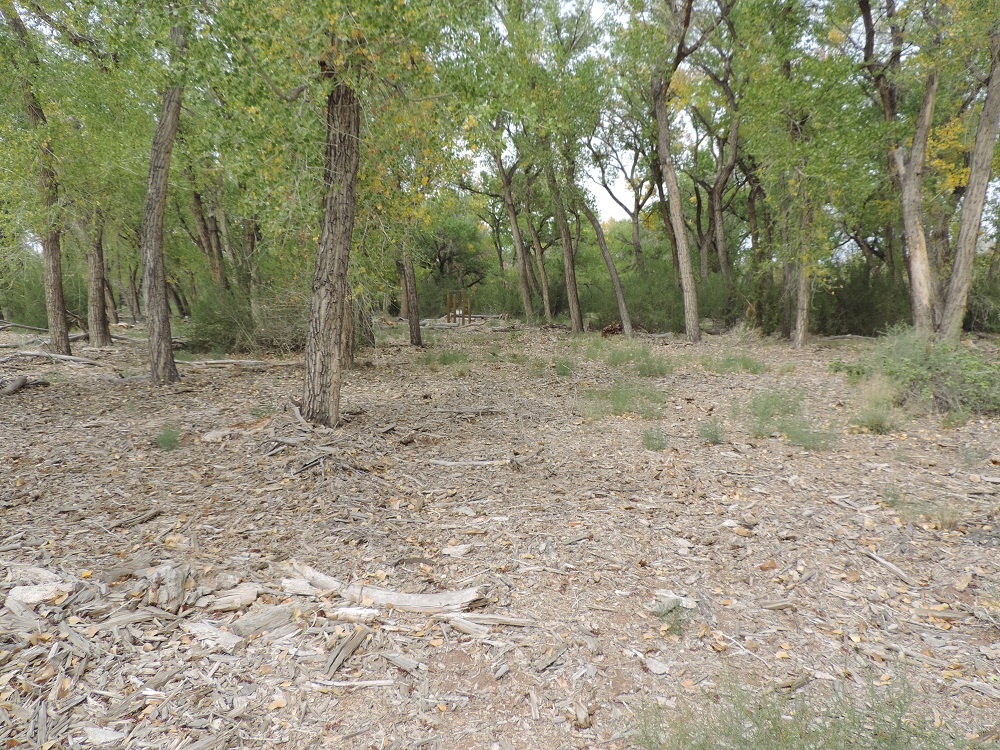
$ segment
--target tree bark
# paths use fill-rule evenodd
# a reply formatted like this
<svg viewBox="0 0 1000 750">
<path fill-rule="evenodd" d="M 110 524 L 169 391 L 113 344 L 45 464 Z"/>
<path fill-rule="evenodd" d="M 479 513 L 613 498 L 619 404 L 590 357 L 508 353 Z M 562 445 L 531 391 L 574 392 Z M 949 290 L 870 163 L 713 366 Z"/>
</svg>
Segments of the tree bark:
<svg viewBox="0 0 1000 750">
<path fill-rule="evenodd" d="M 545 168 L 546 178 L 550 191 L 555 217 L 559 230 L 563 253 L 564 265 L 564 273 L 571 325 L 571 332 L 580 334 L 584 330 L 575 271 L 575 255 L 573 243 L 564 203 L 556 178 L 553 165 L 549 164 Z"/>
<path fill-rule="evenodd" d="M 360 102 L 354 89 L 346 82 L 337 80 L 328 96 L 326 118 L 326 150 L 324 176 L 325 192 L 323 203 L 324 216 L 319 239 L 312 289 L 309 329 L 306 346 L 304 395 L 302 411 L 305 418 L 312 422 L 332 427 L 339 422 L 342 379 L 342 331 L 345 315 L 349 313 L 347 277 L 356 211 L 356 184 L 360 152 Z"/>
<path fill-rule="evenodd" d="M 42 137 L 39 144 L 40 163 L 38 181 L 45 217 L 41 236 L 44 264 L 44 282 L 47 317 L 51 351 L 58 354 L 71 355 L 64 296 L 61 260 L 61 232 L 57 215 L 59 208 L 59 185 L 55 170 L 56 161 L 49 138 Z M 28 31 L 12 3 L 0 7 L 0 17 L 3 17 L 32 64 L 38 66 L 38 61 L 32 49 Z M 22 73 L 20 82 L 25 108 L 31 129 L 37 131 L 47 124 L 43 109 L 27 74 Z"/>
<path fill-rule="evenodd" d="M 214 282 L 221 288 L 228 289 L 228 282 L 222 253 L 220 247 L 218 228 L 215 224 L 214 219 L 210 222 L 204 208 L 203 198 L 197 190 L 192 190 L 191 209 L 195 224 L 198 242 L 203 253 L 208 260 L 210 272 Z"/>
<path fill-rule="evenodd" d="M 809 328 L 810 278 L 806 261 L 802 259 L 797 264 L 797 280 L 795 330 L 793 343 L 796 349 L 802 349 L 808 340 Z"/>
<path fill-rule="evenodd" d="M 404 290 L 407 302 L 407 316 L 411 346 L 422 347 L 422 340 L 420 326 L 419 302 L 416 290 L 415 270 L 412 258 L 408 253 L 404 253 L 402 263 L 403 277 L 405 281 Z"/>
<path fill-rule="evenodd" d="M 543 309 L 546 323 L 551 325 L 553 321 L 551 306 L 548 280 L 543 257 L 544 253 L 538 231 L 532 218 L 531 203 L 531 192 L 530 187 L 526 192 L 524 205 L 526 221 L 531 239 L 535 263 L 537 270 L 543 303 Z"/>
<path fill-rule="evenodd" d="M 113 287 L 109 278 L 110 268 L 106 267 L 104 276 L 105 300 L 106 310 L 110 325 L 117 325 L 119 321 L 118 309 Z"/>
<path fill-rule="evenodd" d="M 939 307 L 937 285 L 931 268 L 922 216 L 921 179 L 925 165 L 927 144 L 932 124 L 938 79 L 937 72 L 933 71 L 928 77 L 922 105 L 917 121 L 911 150 L 908 156 L 902 146 L 895 150 L 894 156 L 901 183 L 903 223 L 908 250 L 911 286 L 911 300 L 913 324 L 918 333 L 929 337 L 933 335 L 936 328 L 936 313 Z"/>
<path fill-rule="evenodd" d="M 652 161 L 652 172 L 658 195 L 661 219 L 668 236 L 669 243 L 671 250 L 675 286 L 680 286 L 681 275 L 676 236 L 670 216 L 669 203 L 664 192 L 663 178 L 658 154 Z"/>
<path fill-rule="evenodd" d="M 163 91 L 160 118 L 154 135 L 151 152 L 149 176 L 141 227 L 141 250 L 143 270 L 143 297 L 146 313 L 152 382 L 162 384 L 180 380 L 173 356 L 163 245 L 163 222 L 167 196 L 170 161 L 179 123 L 183 85 L 172 85 Z M 182 27 L 175 24 L 170 32 L 177 56 L 181 55 L 187 43 Z"/>
<path fill-rule="evenodd" d="M 660 168 L 667 190 L 671 223 L 675 237 L 684 306 L 686 339 L 692 342 L 700 341 L 701 334 L 696 290 L 690 253 L 688 246 L 681 204 L 681 195 L 677 174 L 671 154 L 671 145 L 669 129 L 669 118 L 666 105 L 666 86 L 660 78 L 653 81 L 653 94 L 655 114 L 658 131 L 658 153 L 660 161 Z"/>
<path fill-rule="evenodd" d="M 95 217 L 90 249 L 88 253 L 88 329 L 90 345 L 96 347 L 109 347 L 112 343 L 106 304 L 106 286 L 103 241 L 104 219 L 102 214 L 98 211 Z"/>
<path fill-rule="evenodd" d="M 970 162 L 970 175 L 963 199 L 961 222 L 955 249 L 955 257 L 947 287 L 938 332 L 939 338 L 955 341 L 959 340 L 971 286 L 977 239 L 981 225 L 983 210 L 991 173 L 992 159 L 1000 127 L 1000 32 L 994 30 L 991 36 L 991 64 L 986 99 L 980 116 Z"/>
<path fill-rule="evenodd" d="M 504 167 L 502 156 L 498 153 L 494 153 L 493 157 L 498 174 L 501 179 L 503 200 L 515 246 L 515 262 L 518 275 L 519 287 L 526 321 L 529 325 L 534 323 L 534 311 L 532 303 L 526 253 L 523 239 L 518 222 L 516 207 L 513 199 L 511 173 L 515 167 L 508 169 Z"/>
<path fill-rule="evenodd" d="M 583 202 L 582 207 L 585 214 L 594 229 L 600 249 L 608 270 L 615 294 L 624 335 L 628 338 L 632 338 L 632 326 L 619 276 L 612 256 L 609 250 L 603 229 L 599 220 L 587 204 Z"/>
</svg>

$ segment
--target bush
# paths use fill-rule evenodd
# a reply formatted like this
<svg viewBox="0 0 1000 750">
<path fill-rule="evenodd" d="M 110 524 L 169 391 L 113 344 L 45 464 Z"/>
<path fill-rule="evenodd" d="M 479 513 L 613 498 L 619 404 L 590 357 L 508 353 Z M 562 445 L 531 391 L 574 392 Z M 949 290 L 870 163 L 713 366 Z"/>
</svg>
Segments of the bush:
<svg viewBox="0 0 1000 750">
<path fill-rule="evenodd" d="M 841 692 L 830 695 L 813 693 L 806 696 L 788 696 L 737 686 L 727 686 L 716 693 L 699 711 L 689 706 L 668 720 L 659 709 L 649 709 L 640 715 L 634 734 L 635 743 L 647 750 L 716 750 L 722 748 L 751 748 L 758 750 L 936 750 L 952 746 L 947 737 L 913 712 L 911 691 L 905 683 L 901 687 L 887 686 L 873 687 L 862 697 L 852 697 Z"/>
<path fill-rule="evenodd" d="M 189 341 L 194 350 L 208 352 L 248 352 L 264 350 L 283 352 L 300 351 L 304 349 L 308 332 L 309 304 L 307 297 L 293 294 L 289 290 L 269 292 L 266 300 L 254 305 L 247 295 L 235 290 L 224 291 L 214 290 L 200 297 L 193 305 Z"/>
<path fill-rule="evenodd" d="M 897 328 L 890 331 L 877 342 L 872 352 L 862 359 L 856 371 L 864 378 L 881 372 L 900 387 L 903 401 L 912 405 L 922 405 L 945 412 L 993 414 L 1000 413 L 1000 369 L 993 358 L 962 345 L 929 340 L 910 329 Z"/>
</svg>

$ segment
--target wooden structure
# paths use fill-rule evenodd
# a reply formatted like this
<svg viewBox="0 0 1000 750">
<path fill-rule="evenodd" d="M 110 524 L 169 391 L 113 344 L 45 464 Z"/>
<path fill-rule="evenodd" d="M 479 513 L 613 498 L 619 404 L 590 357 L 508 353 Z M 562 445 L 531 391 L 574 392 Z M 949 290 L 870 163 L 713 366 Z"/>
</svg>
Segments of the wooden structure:
<svg viewBox="0 0 1000 750">
<path fill-rule="evenodd" d="M 449 290 L 447 293 L 447 322 L 461 325 L 465 325 L 472 322 L 471 302 L 471 295 L 467 293 L 467 290 L 463 289 L 458 292 Z"/>
</svg>

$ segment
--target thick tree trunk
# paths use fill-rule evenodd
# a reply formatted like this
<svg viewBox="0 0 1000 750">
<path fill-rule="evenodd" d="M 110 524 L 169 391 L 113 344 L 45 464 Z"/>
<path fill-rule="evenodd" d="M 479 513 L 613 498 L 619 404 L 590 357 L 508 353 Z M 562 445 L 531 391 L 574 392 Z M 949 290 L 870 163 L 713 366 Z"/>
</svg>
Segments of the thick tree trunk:
<svg viewBox="0 0 1000 750">
<path fill-rule="evenodd" d="M 41 238 L 44 262 L 44 282 L 48 328 L 50 336 L 50 349 L 54 354 L 71 355 L 64 297 L 61 261 L 61 233 L 57 215 L 59 208 L 59 186 L 54 167 L 56 160 L 48 138 L 42 138 L 40 144 L 39 190 L 43 205 L 45 226 L 41 231 Z M 19 44 L 32 64 L 37 65 L 37 59 L 32 49 L 28 31 L 13 4 L 4 4 L 0 9 L 0 15 L 17 38 Z M 40 101 L 36 95 L 29 76 L 22 73 L 20 82 L 25 107 L 29 123 L 33 130 L 38 130 L 47 123 Z"/>
<path fill-rule="evenodd" d="M 531 291 L 528 271 L 526 250 L 517 217 L 517 213 L 513 198 L 511 178 L 511 172 L 503 166 L 502 156 L 498 153 L 493 153 L 494 162 L 502 182 L 503 200 L 515 246 L 515 263 L 518 276 L 519 288 L 526 321 L 529 325 L 534 323 L 534 311 L 531 299 Z"/>
<path fill-rule="evenodd" d="M 653 93 L 658 134 L 658 151 L 661 169 L 669 200 L 670 217 L 675 237 L 684 305 L 686 339 L 692 342 L 700 341 L 700 325 L 696 290 L 691 259 L 681 205 L 681 193 L 676 171 L 670 149 L 669 118 L 665 101 L 666 91 L 663 81 L 657 79 L 653 84 Z"/>
<path fill-rule="evenodd" d="M 119 321 L 118 309 L 113 287 L 109 278 L 110 269 L 106 266 L 104 278 L 105 306 L 110 325 L 118 325 Z"/>
<path fill-rule="evenodd" d="M 932 123 L 938 79 L 935 71 L 928 77 L 922 106 L 917 121 L 911 150 L 908 157 L 903 147 L 897 148 L 893 154 L 901 183 L 903 223 L 908 252 L 911 287 L 911 300 L 913 324 L 918 333 L 929 337 L 934 334 L 939 303 L 934 271 L 931 267 L 922 215 L 921 179 L 925 164 L 927 143 Z"/>
<path fill-rule="evenodd" d="M 559 230 L 563 253 L 565 282 L 571 323 L 571 332 L 580 334 L 584 330 L 575 271 L 575 253 L 568 220 L 560 189 L 557 183 L 553 166 L 550 164 L 545 167 L 546 178 L 550 191 L 555 217 Z"/>
<path fill-rule="evenodd" d="M 350 313 L 347 278 L 356 210 L 356 184 L 360 150 L 360 105 L 356 92 L 347 82 L 337 81 L 328 96 L 326 118 L 326 151 L 324 175 L 325 193 L 323 202 L 324 216 L 318 244 L 312 291 L 309 328 L 305 356 L 305 380 L 302 412 L 305 418 L 312 422 L 332 427 L 339 422 L 342 379 L 342 331 L 346 314 Z"/>
<path fill-rule="evenodd" d="M 585 203 L 581 206 L 585 214 L 594 229 L 600 249 L 608 270 L 615 294 L 624 336 L 632 338 L 632 326 L 619 276 L 612 256 L 609 250 L 604 232 L 599 219 Z"/>
<path fill-rule="evenodd" d="M 405 280 L 404 289 L 407 302 L 407 316 L 411 346 L 422 347 L 422 341 L 420 325 L 419 302 L 416 289 L 415 271 L 412 257 L 404 252 L 402 263 L 403 276 Z"/>
<path fill-rule="evenodd" d="M 103 232 L 104 222 L 103 217 L 99 212 L 95 218 L 88 259 L 88 329 L 90 346 L 103 347 L 111 346 L 111 336 L 106 304 L 106 285 L 103 246 Z"/>
<path fill-rule="evenodd" d="M 173 356 L 163 246 L 163 223 L 168 187 L 168 180 L 172 151 L 179 124 L 183 87 L 176 84 L 164 90 L 160 117 L 152 144 L 149 176 L 141 227 L 141 250 L 143 270 L 143 299 L 146 313 L 152 382 L 161 384 L 178 381 L 179 376 Z M 177 25 L 170 30 L 177 50 L 182 50 L 185 44 L 183 31 Z"/>
<path fill-rule="evenodd" d="M 960 227 L 955 249 L 955 257 L 947 287 L 938 332 L 940 338 L 957 341 L 960 336 L 971 286 L 977 239 L 981 225 L 983 210 L 991 173 L 992 160 L 1000 127 L 1000 32 L 994 31 L 991 35 L 991 67 L 986 99 L 980 116 L 970 162 L 970 175 L 963 199 Z"/>
</svg>

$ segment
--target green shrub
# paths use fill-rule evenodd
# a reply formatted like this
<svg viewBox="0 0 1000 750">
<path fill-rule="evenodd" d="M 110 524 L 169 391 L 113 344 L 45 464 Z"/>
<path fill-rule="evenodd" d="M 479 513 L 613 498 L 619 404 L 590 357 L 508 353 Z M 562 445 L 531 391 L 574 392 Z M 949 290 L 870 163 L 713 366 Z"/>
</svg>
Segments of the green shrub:
<svg viewBox="0 0 1000 750">
<path fill-rule="evenodd" d="M 877 342 L 873 350 L 859 362 L 858 372 L 867 377 L 881 372 L 900 387 L 903 401 L 910 404 L 920 404 L 943 412 L 995 414 L 1000 413 L 1000 368 L 994 358 L 959 344 L 928 340 L 911 329 L 896 329 L 890 331 Z"/>
<path fill-rule="evenodd" d="M 667 717 L 661 709 L 649 708 L 640 714 L 633 736 L 635 743 L 647 750 L 717 750 L 743 748 L 755 750 L 940 750 L 953 746 L 945 734 L 929 725 L 923 715 L 917 714 L 912 707 L 912 691 L 904 681 L 901 687 L 888 685 L 871 688 L 861 696 L 852 696 L 842 691 L 786 695 L 729 684 L 711 694 L 702 704 L 685 706 L 673 716 Z"/>
<path fill-rule="evenodd" d="M 180 432 L 177 428 L 171 427 L 167 427 L 160 432 L 155 439 L 156 446 L 164 451 L 171 451 L 177 448 L 179 444 Z"/>
<path fill-rule="evenodd" d="M 421 356 L 421 360 L 424 364 L 433 365 L 442 365 L 446 366 L 450 365 L 466 363 L 470 360 L 467 353 L 461 350 L 445 349 L 440 351 L 430 351 L 426 352 Z"/>
<path fill-rule="evenodd" d="M 561 357 L 555 359 L 553 363 L 554 365 L 555 374 L 562 377 L 573 375 L 576 369 L 576 364 L 570 359 Z"/>
<path fill-rule="evenodd" d="M 752 435 L 757 438 L 769 436 L 773 432 L 779 431 L 788 418 L 799 415 L 802 407 L 802 394 L 786 391 L 767 391 L 753 395 L 746 410 L 750 420 L 750 430 Z"/>
<path fill-rule="evenodd" d="M 643 432 L 643 445 L 648 450 L 657 452 L 662 451 L 668 446 L 668 437 L 661 429 L 651 429 Z"/>
<path fill-rule="evenodd" d="M 634 414 L 646 419 L 653 419 L 661 416 L 659 407 L 665 400 L 665 396 L 654 388 L 635 383 L 621 381 L 614 384 L 609 388 L 590 391 L 585 395 L 595 406 L 594 416 L 598 417 L 610 414 L 619 416 L 629 414 Z"/>
<path fill-rule="evenodd" d="M 713 445 L 718 445 L 722 443 L 724 439 L 724 428 L 721 421 L 717 418 L 713 418 L 699 424 L 697 430 L 699 437 L 707 443 Z"/>
<path fill-rule="evenodd" d="M 619 345 L 610 351 L 606 358 L 607 365 L 614 367 L 632 365 L 638 375 L 645 377 L 661 377 L 670 374 L 674 371 L 674 364 L 669 359 L 653 354 L 649 347 L 630 343 L 625 343 Z M 607 348 L 606 343 L 599 347 L 595 344 L 591 346 L 591 351 L 601 351 Z"/>
</svg>

